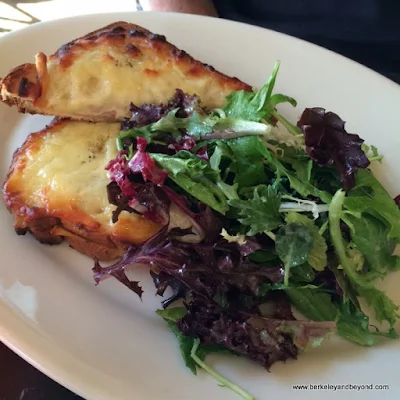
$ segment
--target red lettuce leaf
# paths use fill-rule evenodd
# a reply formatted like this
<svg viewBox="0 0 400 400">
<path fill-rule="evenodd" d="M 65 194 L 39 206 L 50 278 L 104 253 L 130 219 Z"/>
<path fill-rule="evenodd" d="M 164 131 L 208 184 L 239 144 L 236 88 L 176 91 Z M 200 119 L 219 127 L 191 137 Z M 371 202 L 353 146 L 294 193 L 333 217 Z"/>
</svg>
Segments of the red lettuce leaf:
<svg viewBox="0 0 400 400">
<path fill-rule="evenodd" d="M 107 185 L 107 191 L 108 199 L 109 203 L 117 206 L 116 210 L 112 212 L 112 222 L 115 223 L 118 221 L 119 216 L 122 211 L 128 211 L 126 212 L 136 213 L 137 211 L 133 209 L 129 206 L 130 198 L 124 195 L 117 183 L 113 181 Z"/>
<path fill-rule="evenodd" d="M 110 160 L 106 167 L 108 177 L 112 182 L 116 182 L 119 187 L 124 195 L 128 197 L 133 197 L 136 193 L 133 186 L 132 182 L 128 179 L 131 172 L 128 164 L 127 155 L 127 151 L 120 151 L 114 159 Z"/>
<path fill-rule="evenodd" d="M 100 281 L 106 277 L 112 276 L 137 294 L 141 299 L 143 291 L 138 281 L 132 281 L 126 276 L 125 271 L 126 266 L 128 265 L 131 258 L 135 253 L 137 251 L 135 247 L 131 246 L 119 262 L 109 267 L 104 268 L 99 264 L 98 260 L 95 260 L 95 264 L 93 268 L 94 275 L 94 279 L 97 286 Z"/>
<path fill-rule="evenodd" d="M 259 363 L 268 369 L 277 361 L 285 361 L 289 359 L 296 359 L 300 348 L 306 348 L 315 338 L 320 340 L 335 329 L 335 323 L 325 322 L 321 323 L 304 321 L 275 319 L 267 318 L 257 315 L 249 315 L 231 310 L 224 310 L 212 303 L 206 303 L 196 298 L 187 305 L 187 313 L 183 318 L 177 321 L 177 328 L 186 336 L 199 338 L 204 345 L 221 345 L 225 348 Z"/>
<path fill-rule="evenodd" d="M 189 290 L 205 298 L 211 300 L 218 294 L 228 293 L 233 289 L 237 290 L 244 294 L 259 296 L 263 294 L 262 285 L 279 283 L 283 281 L 284 271 L 280 266 L 264 268 L 258 264 L 253 263 L 241 255 L 239 246 L 235 243 L 229 243 L 222 239 L 213 243 L 185 243 L 179 240 L 188 234 L 187 230 L 175 229 L 169 230 L 166 225 L 162 230 L 147 241 L 140 247 L 131 246 L 122 259 L 111 266 L 103 268 L 96 262 L 94 280 L 98 283 L 107 276 L 114 276 L 127 286 L 126 276 L 124 272 L 129 265 L 140 264 L 147 264 L 153 269 L 167 274 L 179 281 Z"/>
<path fill-rule="evenodd" d="M 141 173 L 144 181 L 149 181 L 157 185 L 163 184 L 168 175 L 168 173 L 157 166 L 155 162 L 151 157 L 149 153 L 146 152 L 147 141 L 142 137 L 137 137 L 137 145 L 136 152 L 132 159 L 128 163 L 129 169 L 131 173 L 136 174 Z"/>
<path fill-rule="evenodd" d="M 354 174 L 358 169 L 367 168 L 370 163 L 361 146 L 364 141 L 356 134 L 347 133 L 345 129 L 345 122 L 336 114 L 328 111 L 327 114 L 323 108 L 306 108 L 297 124 L 304 133 L 306 149 L 307 154 L 320 166 L 334 164 L 340 175 L 342 185 L 345 190 L 351 189 L 355 184 Z"/>
<path fill-rule="evenodd" d="M 164 296 L 164 293 L 169 286 L 173 292 L 171 296 L 166 299 L 162 301 L 162 305 L 164 309 L 165 309 L 175 301 L 181 298 L 185 298 L 186 292 L 186 287 L 179 280 L 172 276 L 164 272 L 157 273 L 151 270 L 150 274 L 153 279 L 154 284 L 157 290 L 156 294 L 160 296 Z"/>
</svg>

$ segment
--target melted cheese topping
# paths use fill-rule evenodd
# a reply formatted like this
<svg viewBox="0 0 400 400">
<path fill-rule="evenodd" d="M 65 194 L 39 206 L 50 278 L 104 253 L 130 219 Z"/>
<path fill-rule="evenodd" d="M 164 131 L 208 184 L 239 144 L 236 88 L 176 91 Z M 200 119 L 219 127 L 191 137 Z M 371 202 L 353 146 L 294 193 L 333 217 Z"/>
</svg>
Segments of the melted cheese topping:
<svg viewBox="0 0 400 400">
<path fill-rule="evenodd" d="M 116 113 L 115 118 L 119 120 L 130 115 L 128 105 L 132 102 L 138 105 L 149 103 L 159 104 L 168 101 L 174 93 L 175 89 L 179 88 L 190 94 L 196 94 L 202 99 L 202 104 L 208 107 L 219 107 L 224 103 L 226 92 L 217 84 L 214 76 L 206 70 L 200 75 L 188 76 L 170 59 L 166 60 L 149 51 L 134 58 L 108 46 L 99 46 L 92 50 L 79 52 L 70 66 L 66 67 L 56 59 L 52 59 L 47 63 L 48 75 L 48 84 L 44 99 L 47 108 L 57 115 L 86 115 L 91 115 L 95 116 L 107 113 Z"/>
<path fill-rule="evenodd" d="M 94 222 L 100 224 L 99 231 L 104 230 L 110 235 L 118 236 L 118 240 L 125 240 L 129 242 L 139 242 L 146 239 L 158 230 L 157 225 L 135 214 L 123 212 L 117 224 L 112 223 L 112 212 L 116 207 L 108 203 L 106 186 L 109 182 L 105 168 L 109 160 L 113 159 L 117 153 L 115 139 L 119 132 L 119 124 L 75 122 L 71 121 L 63 125 L 55 132 L 48 131 L 42 138 L 39 149 L 32 147 L 25 154 L 26 163 L 21 176 L 23 184 L 24 198 L 29 200 L 29 204 L 45 209 L 47 214 L 72 221 L 76 212 L 76 222 L 80 222 L 79 218 L 84 217 L 86 223 Z"/>
<path fill-rule="evenodd" d="M 98 124 L 72 122 L 64 125 L 59 131 L 46 133 L 39 152 L 33 151 L 27 154 L 27 162 L 22 174 L 23 181 L 30 184 L 25 186 L 33 203 L 38 205 L 50 201 L 49 207 L 54 208 L 68 199 L 68 203 L 73 204 L 81 211 L 102 223 L 107 223 L 108 215 L 112 210 L 107 200 L 105 188 L 109 182 L 105 168 L 108 160 L 114 158 L 117 152 L 115 139 L 119 131 L 119 125 L 102 123 Z"/>
</svg>

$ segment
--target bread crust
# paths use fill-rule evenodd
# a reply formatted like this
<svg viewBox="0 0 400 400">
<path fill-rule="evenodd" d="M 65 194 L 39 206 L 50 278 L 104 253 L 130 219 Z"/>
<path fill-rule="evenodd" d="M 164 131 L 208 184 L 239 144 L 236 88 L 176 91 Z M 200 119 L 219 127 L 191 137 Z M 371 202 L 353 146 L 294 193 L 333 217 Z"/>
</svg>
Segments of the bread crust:
<svg viewBox="0 0 400 400">
<path fill-rule="evenodd" d="M 60 79 L 79 59 L 83 54 L 87 54 L 105 46 L 112 50 L 105 57 L 113 58 L 112 52 L 129 57 L 133 62 L 139 61 L 131 67 L 136 69 L 136 65 L 145 63 L 150 67 L 143 70 L 143 79 L 147 81 L 150 86 L 153 80 L 155 85 L 160 79 L 167 81 L 172 70 L 177 72 L 181 78 L 183 83 L 189 80 L 206 80 L 210 84 L 204 88 L 204 93 L 194 93 L 207 100 L 202 104 L 207 107 L 221 106 L 222 99 L 234 90 L 251 90 L 250 86 L 236 78 L 230 77 L 217 71 L 211 66 L 196 60 L 184 51 L 167 42 L 165 36 L 155 34 L 140 26 L 121 21 L 112 24 L 83 36 L 61 46 L 55 53 L 48 57 L 41 53 L 36 54 L 36 64 L 24 64 L 13 69 L 1 82 L 1 98 L 3 102 L 11 106 L 16 105 L 20 112 L 27 112 L 33 114 L 54 115 L 58 117 L 90 121 L 117 121 L 130 116 L 128 103 L 123 110 L 106 110 L 100 113 L 82 112 L 69 113 L 64 110 L 52 107 L 49 102 L 49 71 L 50 65 L 57 69 Z M 211 100 L 206 99 L 211 87 L 221 99 Z M 163 97 L 170 98 L 177 87 L 171 87 Z M 132 87 L 132 93 L 136 92 Z"/>
</svg>

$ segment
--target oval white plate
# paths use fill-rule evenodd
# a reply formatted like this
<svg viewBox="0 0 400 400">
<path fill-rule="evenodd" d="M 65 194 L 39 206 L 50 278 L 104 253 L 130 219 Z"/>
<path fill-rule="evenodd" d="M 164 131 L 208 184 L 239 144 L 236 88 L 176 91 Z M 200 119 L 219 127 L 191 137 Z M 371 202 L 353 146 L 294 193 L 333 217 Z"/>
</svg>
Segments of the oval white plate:
<svg viewBox="0 0 400 400">
<path fill-rule="evenodd" d="M 28 361 L 59 382 L 88 399 L 161 399 L 166 400 L 235 399 L 235 394 L 218 386 L 212 378 L 201 372 L 195 377 L 183 366 L 175 339 L 155 312 L 161 300 L 154 296 L 154 289 L 145 270 L 138 272 L 146 290 L 142 304 L 136 296 L 117 281 L 107 280 L 97 287 L 92 283 L 91 260 L 64 246 L 44 247 L 30 237 L 19 237 L 12 232 L 12 218 L 1 205 L 0 246 L 0 339 Z M 396 84 L 357 64 L 330 52 L 296 39 L 263 29 L 227 21 L 186 15 L 147 13 L 115 14 L 87 16 L 39 24 L 5 36 L 0 41 L 0 77 L 4 75 L 9 69 L 24 62 L 32 62 L 35 51 L 49 53 L 74 38 L 118 20 L 130 21 L 167 36 L 168 40 L 192 55 L 224 72 L 257 86 L 267 79 L 276 58 L 282 61 L 276 89 L 297 98 L 299 105 L 296 109 L 287 109 L 289 117 L 296 118 L 305 106 L 321 106 L 334 111 L 347 121 L 348 131 L 358 133 L 369 142 L 375 144 L 385 156 L 385 163 L 378 168 L 381 179 L 393 195 L 400 192 L 400 169 L 396 161 L 400 147 L 400 89 Z M 283 398 L 309 399 L 353 398 L 354 391 L 295 391 L 291 387 L 295 384 L 390 384 L 390 390 L 377 392 L 368 390 L 358 394 L 360 399 L 375 399 L 377 395 L 387 399 L 400 398 L 397 364 L 400 356 L 400 341 L 387 341 L 375 348 L 369 349 L 334 340 L 329 344 L 302 356 L 296 361 L 273 366 L 271 374 L 252 363 L 232 357 L 211 358 L 210 362 L 223 373 L 260 399 Z M 15 109 L 0 105 L 1 177 L 5 177 L 13 151 L 30 133 L 43 127 L 48 118 L 18 114 Z M 394 274 L 386 285 L 394 300 L 400 303 L 399 290 L 400 276 Z"/>
</svg>

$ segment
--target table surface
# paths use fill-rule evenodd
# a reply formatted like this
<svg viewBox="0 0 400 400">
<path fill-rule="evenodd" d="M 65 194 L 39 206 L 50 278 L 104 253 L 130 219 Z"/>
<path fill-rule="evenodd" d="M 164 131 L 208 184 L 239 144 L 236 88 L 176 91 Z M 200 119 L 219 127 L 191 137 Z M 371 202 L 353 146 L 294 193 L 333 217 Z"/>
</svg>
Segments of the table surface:
<svg viewBox="0 0 400 400">
<path fill-rule="evenodd" d="M 0 366 L 1 370 L 0 389 L 0 400 L 79 400 L 81 398 L 59 385 L 27 363 L 10 350 L 0 342 Z"/>
</svg>

